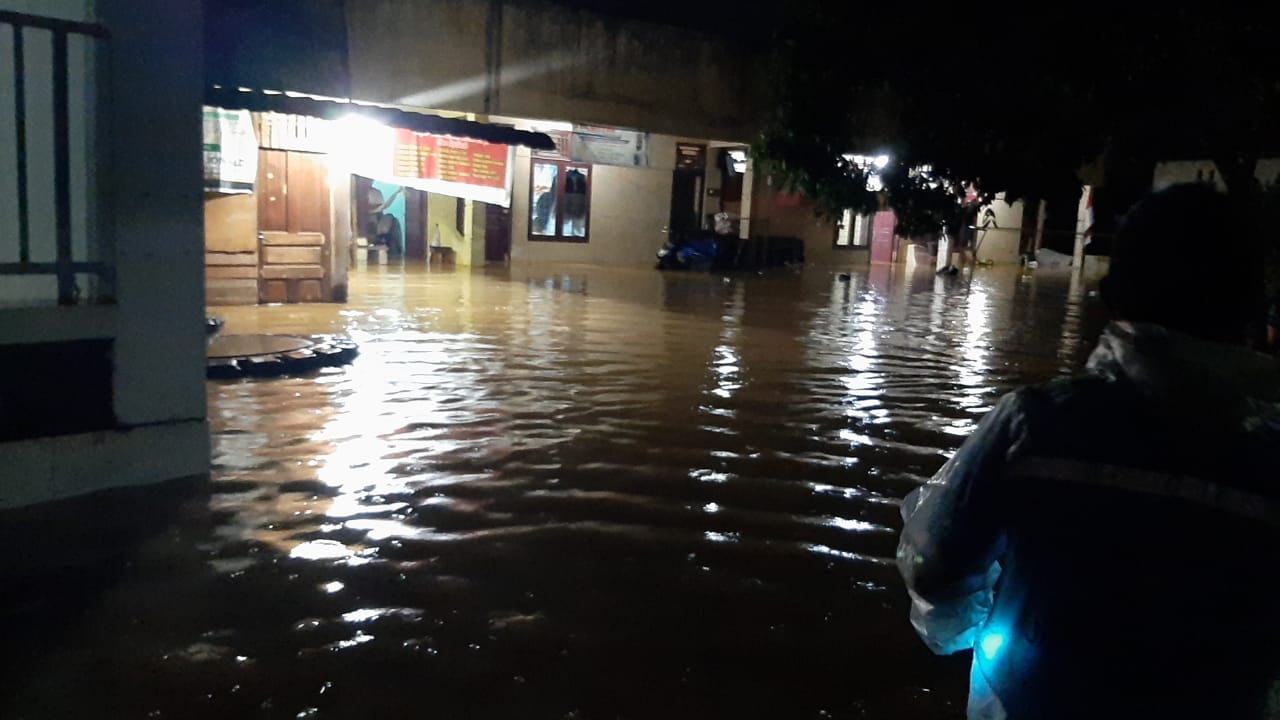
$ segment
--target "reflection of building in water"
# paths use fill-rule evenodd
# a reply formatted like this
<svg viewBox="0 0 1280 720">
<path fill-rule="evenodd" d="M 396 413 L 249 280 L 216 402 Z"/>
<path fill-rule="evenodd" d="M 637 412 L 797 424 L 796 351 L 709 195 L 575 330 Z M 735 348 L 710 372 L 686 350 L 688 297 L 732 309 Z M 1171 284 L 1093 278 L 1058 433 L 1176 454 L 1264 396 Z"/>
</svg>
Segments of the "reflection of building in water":
<svg viewBox="0 0 1280 720">
<path fill-rule="evenodd" d="M 958 382 L 966 388 L 959 401 L 963 407 L 972 408 L 980 406 L 984 403 L 989 365 L 989 318 L 992 308 L 985 288 L 980 285 L 970 288 L 965 307 L 965 328 L 961 354 L 964 360 L 958 367 Z"/>
<path fill-rule="evenodd" d="M 242 493 L 216 493 L 210 497 L 211 509 L 232 514 L 234 524 L 246 535 L 285 554 L 302 541 L 295 536 L 296 528 L 277 522 L 282 517 L 322 516 L 334 502 L 334 496 L 319 479 L 319 474 L 336 445 L 325 432 L 326 423 L 340 414 L 329 384 L 319 378 L 295 378 L 266 381 L 256 384 L 225 383 L 211 386 L 213 413 L 210 420 L 214 439 L 212 453 L 216 482 L 229 484 L 244 483 L 254 485 L 251 501 Z M 311 459 L 306 463 L 295 462 L 299 456 Z"/>
</svg>

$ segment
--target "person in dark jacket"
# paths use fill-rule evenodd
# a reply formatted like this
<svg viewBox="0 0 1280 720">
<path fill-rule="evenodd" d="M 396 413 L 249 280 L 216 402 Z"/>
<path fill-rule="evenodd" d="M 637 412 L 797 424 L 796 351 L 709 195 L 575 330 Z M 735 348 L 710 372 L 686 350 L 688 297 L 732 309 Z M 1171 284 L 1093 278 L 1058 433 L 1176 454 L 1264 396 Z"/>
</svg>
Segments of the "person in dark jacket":
<svg viewBox="0 0 1280 720">
<path fill-rule="evenodd" d="M 1016 391 L 1004 397 L 938 475 L 903 500 L 904 527 L 896 558 L 912 599 L 911 621 L 928 646 L 939 654 L 973 650 L 969 718 L 1261 718 L 1280 665 L 1280 607 L 1271 584 L 1280 576 L 1280 364 L 1246 346 L 1261 308 L 1261 279 L 1232 230 L 1238 217 L 1226 197 L 1204 186 L 1176 186 L 1146 198 L 1128 213 L 1116 235 L 1111 269 L 1101 289 L 1112 316 L 1082 375 Z"/>
</svg>

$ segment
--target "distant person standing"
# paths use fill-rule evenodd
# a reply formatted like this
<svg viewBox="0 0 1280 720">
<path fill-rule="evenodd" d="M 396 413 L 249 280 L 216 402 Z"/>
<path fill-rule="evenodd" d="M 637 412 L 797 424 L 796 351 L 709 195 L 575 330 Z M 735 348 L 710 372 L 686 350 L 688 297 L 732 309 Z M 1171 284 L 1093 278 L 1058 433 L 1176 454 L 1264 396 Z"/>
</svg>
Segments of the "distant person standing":
<svg viewBox="0 0 1280 720">
<path fill-rule="evenodd" d="M 974 651 L 968 711 L 969 718 L 1262 718 L 1269 688 L 1280 670 L 1280 617 L 1272 586 L 1280 569 L 1280 363 L 1246 347 L 1263 292 L 1257 266 L 1235 252 L 1204 252 L 1218 238 L 1244 238 L 1228 198 L 1205 186 L 1183 185 L 1147 197 L 1125 217 L 1115 238 L 1111 269 L 1101 291 L 1113 318 L 1089 360 L 1087 374 L 1020 390 L 1005 396 L 937 476 L 905 498 L 898 564 L 911 595 L 911 623 L 934 652 Z M 1198 258 L 1192 273 L 1181 265 L 1188 256 Z"/>
<path fill-rule="evenodd" d="M 575 237 L 585 237 L 586 233 L 587 199 L 587 177 L 580 168 L 570 168 L 565 175 L 564 200 L 564 213 L 565 235 Z"/>
<path fill-rule="evenodd" d="M 398 218 L 389 211 L 404 193 L 404 187 L 397 187 L 385 200 L 382 191 L 372 187 L 368 193 L 368 203 L 370 211 L 367 235 L 372 245 L 385 247 L 389 257 L 396 257 L 403 253 L 403 227 Z"/>
<path fill-rule="evenodd" d="M 535 198 L 533 216 L 534 234 L 541 235 L 555 235 L 555 197 L 550 187 L 546 186 L 537 186 L 535 190 Z"/>
</svg>

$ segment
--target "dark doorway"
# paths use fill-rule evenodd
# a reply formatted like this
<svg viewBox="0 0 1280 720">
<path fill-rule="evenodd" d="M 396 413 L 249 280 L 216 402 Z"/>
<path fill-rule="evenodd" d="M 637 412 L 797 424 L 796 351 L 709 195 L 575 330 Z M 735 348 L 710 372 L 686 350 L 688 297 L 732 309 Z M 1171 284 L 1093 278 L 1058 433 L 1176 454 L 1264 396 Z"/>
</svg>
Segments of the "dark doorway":
<svg viewBox="0 0 1280 720">
<path fill-rule="evenodd" d="M 701 228 L 700 218 L 702 205 L 702 197 L 704 182 L 704 173 L 695 171 L 677 170 L 673 174 L 671 212 L 669 229 L 672 234 L 678 234 L 695 232 Z"/>
<path fill-rule="evenodd" d="M 485 262 L 506 262 L 510 256 L 512 236 L 512 225 L 510 209 L 485 203 Z"/>
<path fill-rule="evenodd" d="M 423 191 L 412 189 L 405 189 L 405 220 L 404 235 L 405 249 L 404 254 L 406 259 L 421 260 L 425 261 L 427 257 L 427 237 L 428 193 Z"/>
<path fill-rule="evenodd" d="M 72 341 L 0 346 L 0 407 L 0 442 L 30 438 L 104 430 L 115 425 L 112 382 L 113 356 L 113 340 L 76 340 Z"/>
</svg>

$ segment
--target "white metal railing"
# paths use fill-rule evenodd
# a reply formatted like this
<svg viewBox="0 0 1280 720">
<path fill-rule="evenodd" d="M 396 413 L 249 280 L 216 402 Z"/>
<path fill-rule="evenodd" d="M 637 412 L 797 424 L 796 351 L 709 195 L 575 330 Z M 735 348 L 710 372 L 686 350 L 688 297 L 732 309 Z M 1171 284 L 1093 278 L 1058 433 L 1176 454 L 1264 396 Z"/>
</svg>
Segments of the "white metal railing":
<svg viewBox="0 0 1280 720">
<path fill-rule="evenodd" d="M 56 278 L 56 299 L 59 305 L 71 305 L 87 299 L 104 300 L 112 296 L 113 264 L 105 246 L 96 193 L 101 155 L 95 148 L 104 97 L 96 74 L 105 68 L 109 32 L 100 25 L 0 10 L 0 156 L 9 167 L 0 167 L 0 173 L 17 179 L 11 198 L 0 198 L 10 219 L 0 226 L 0 284 L 16 284 L 27 278 Z M 28 300 L 52 300 L 38 295 L 51 293 L 37 289 L 19 297 Z M 91 299 L 76 278 L 92 277 Z M 0 299 L 12 300 L 13 293 L 0 292 Z"/>
</svg>

